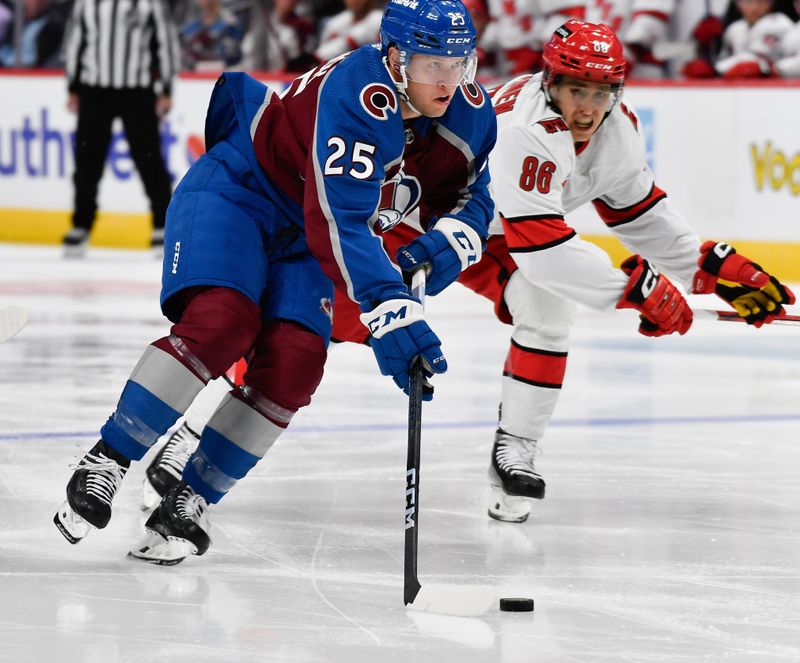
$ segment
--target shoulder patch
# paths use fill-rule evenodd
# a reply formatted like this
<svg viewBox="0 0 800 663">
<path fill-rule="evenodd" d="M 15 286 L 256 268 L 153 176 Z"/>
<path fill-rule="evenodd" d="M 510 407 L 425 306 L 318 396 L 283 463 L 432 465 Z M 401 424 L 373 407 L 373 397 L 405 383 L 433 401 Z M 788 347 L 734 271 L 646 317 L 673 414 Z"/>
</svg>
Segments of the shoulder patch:
<svg viewBox="0 0 800 663">
<path fill-rule="evenodd" d="M 568 126 L 562 118 L 551 118 L 547 119 L 541 120 L 536 124 L 542 125 L 547 133 L 552 134 L 562 131 L 569 131 Z"/>
<path fill-rule="evenodd" d="M 465 100 L 472 106 L 476 108 L 481 108 L 485 102 L 485 96 L 480 86 L 474 83 L 462 83 L 460 87 Z"/>
<path fill-rule="evenodd" d="M 393 90 L 384 84 L 375 82 L 367 85 L 361 90 L 359 97 L 362 108 L 372 117 L 379 120 L 384 121 L 389 118 L 389 113 L 396 113 L 398 109 L 398 104 L 397 99 Z"/>
</svg>

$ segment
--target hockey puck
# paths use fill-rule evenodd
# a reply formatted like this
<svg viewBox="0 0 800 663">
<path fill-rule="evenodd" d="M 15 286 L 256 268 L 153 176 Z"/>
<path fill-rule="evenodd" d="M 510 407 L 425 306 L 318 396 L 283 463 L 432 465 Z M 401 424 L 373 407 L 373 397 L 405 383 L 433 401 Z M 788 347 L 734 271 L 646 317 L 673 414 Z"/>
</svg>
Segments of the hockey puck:
<svg viewBox="0 0 800 663">
<path fill-rule="evenodd" d="M 530 612 L 534 610 L 534 601 L 530 598 L 500 598 L 499 605 L 501 611 L 514 612 Z"/>
</svg>

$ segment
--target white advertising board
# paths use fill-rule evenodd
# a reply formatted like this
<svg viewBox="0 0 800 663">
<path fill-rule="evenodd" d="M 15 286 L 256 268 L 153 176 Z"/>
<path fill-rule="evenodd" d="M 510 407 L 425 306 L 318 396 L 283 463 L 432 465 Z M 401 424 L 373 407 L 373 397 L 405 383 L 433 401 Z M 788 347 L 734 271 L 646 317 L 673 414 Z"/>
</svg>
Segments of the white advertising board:
<svg viewBox="0 0 800 663">
<path fill-rule="evenodd" d="M 32 76 L 0 75 L 0 186 L 0 208 L 70 210 L 72 203 L 72 174 L 74 170 L 73 148 L 76 119 L 66 108 L 67 96 L 65 79 L 61 76 Z M 176 80 L 173 95 L 173 109 L 162 125 L 162 148 L 173 182 L 177 182 L 203 150 L 203 130 L 207 105 L 214 83 L 214 78 Z M 117 119 L 99 196 L 99 209 L 113 212 L 145 212 L 150 208 L 133 164 L 121 122 Z M 281 91 L 285 85 L 283 80 L 264 80 L 268 84 Z"/>
<path fill-rule="evenodd" d="M 673 85 L 664 87 L 631 85 L 624 97 L 638 111 L 646 137 L 649 159 L 658 184 L 667 193 L 694 228 L 704 237 L 800 242 L 800 132 L 797 128 L 800 111 L 800 86 L 701 87 Z M 0 209 L 69 210 L 71 206 L 75 118 L 66 109 L 66 90 L 64 77 L 48 75 L 0 75 Z M 202 151 L 205 111 L 214 81 L 210 78 L 177 80 L 173 99 L 174 107 L 163 125 L 162 148 L 175 183 Z M 111 212 L 146 213 L 147 202 L 129 154 L 122 127 L 117 122 L 99 198 L 100 209 Z M 604 228 L 592 211 L 583 209 L 570 216 L 570 220 L 583 234 L 603 234 Z M 264 80 L 282 90 L 286 80 Z"/>
</svg>

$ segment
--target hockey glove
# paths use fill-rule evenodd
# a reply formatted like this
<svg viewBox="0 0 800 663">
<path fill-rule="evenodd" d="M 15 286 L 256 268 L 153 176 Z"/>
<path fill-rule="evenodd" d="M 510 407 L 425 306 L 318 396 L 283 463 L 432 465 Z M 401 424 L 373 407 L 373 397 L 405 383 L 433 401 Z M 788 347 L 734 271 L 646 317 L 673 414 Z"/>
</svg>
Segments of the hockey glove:
<svg viewBox="0 0 800 663">
<path fill-rule="evenodd" d="M 752 60 L 737 63 L 728 69 L 723 74 L 723 78 L 727 80 L 751 79 L 766 78 L 775 76 L 774 67 L 769 63 Z"/>
<path fill-rule="evenodd" d="M 660 336 L 677 332 L 682 335 L 688 330 L 692 323 L 693 315 L 685 299 L 672 282 L 662 275 L 646 260 L 640 256 L 634 255 L 625 260 L 621 266 L 622 271 L 629 276 L 629 280 L 616 308 L 632 308 L 640 312 L 639 332 L 646 336 Z"/>
<path fill-rule="evenodd" d="M 692 32 L 692 36 L 700 46 L 706 48 L 713 44 L 713 42 L 721 37 L 724 31 L 724 24 L 719 18 L 713 15 L 707 15 L 698 22 Z"/>
<path fill-rule="evenodd" d="M 441 342 L 424 320 L 422 306 L 418 300 L 408 298 L 388 300 L 360 316 L 361 321 L 371 332 L 370 343 L 382 374 L 391 376 L 396 384 L 408 395 L 409 373 L 413 362 L 418 355 L 422 360 L 426 379 L 437 373 L 444 373 L 447 369 L 447 362 L 441 350 Z M 431 401 L 433 394 L 433 387 L 426 383 L 423 389 L 423 400 Z"/>
<path fill-rule="evenodd" d="M 462 271 L 478 261 L 481 257 L 483 243 L 477 232 L 466 224 L 455 219 L 445 217 L 437 221 L 433 229 L 418 237 L 409 244 L 400 248 L 397 255 L 397 263 L 404 271 L 411 272 L 426 264 L 428 270 L 426 292 L 431 296 L 438 294 L 457 279 Z"/>
<path fill-rule="evenodd" d="M 696 58 L 687 62 L 682 68 L 681 72 L 684 77 L 690 79 L 702 79 L 713 78 L 718 75 L 716 70 L 708 60 L 701 58 Z"/>
<path fill-rule="evenodd" d="M 715 293 L 731 305 L 746 322 L 757 328 L 785 315 L 783 305 L 795 303 L 795 297 L 791 290 L 774 277 L 763 271 L 760 266 L 740 254 L 731 246 L 722 242 L 706 241 L 700 248 L 701 257 L 698 261 L 699 268 L 694 277 L 693 293 L 702 294 Z"/>
</svg>

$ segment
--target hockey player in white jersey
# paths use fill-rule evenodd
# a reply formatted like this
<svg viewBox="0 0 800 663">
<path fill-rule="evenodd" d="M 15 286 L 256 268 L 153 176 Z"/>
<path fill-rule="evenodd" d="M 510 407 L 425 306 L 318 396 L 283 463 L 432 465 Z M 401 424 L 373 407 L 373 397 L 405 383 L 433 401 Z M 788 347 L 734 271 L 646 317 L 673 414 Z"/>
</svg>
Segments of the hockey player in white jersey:
<svg viewBox="0 0 800 663">
<path fill-rule="evenodd" d="M 646 162 L 645 148 L 635 111 L 621 102 L 626 65 L 620 41 L 608 27 L 571 20 L 558 29 L 543 50 L 544 72 L 514 79 L 492 93 L 498 124 L 498 141 L 490 159 L 493 195 L 499 216 L 491 231 L 504 234 L 505 244 L 491 238 L 485 254 L 495 257 L 472 268 L 476 273 L 493 265 L 505 265 L 506 281 L 501 278 L 495 310 L 514 326 L 503 374 L 502 405 L 490 466 L 492 493 L 488 514 L 498 520 L 521 522 L 528 518 L 532 498 L 544 498 L 545 484 L 533 461 L 560 393 L 566 366 L 570 332 L 577 303 L 605 312 L 628 307 L 640 312 L 639 331 L 647 337 L 687 332 L 693 315 L 682 293 L 661 271 L 669 274 L 690 293 L 718 293 L 756 328 L 784 314 L 783 305 L 795 301 L 790 290 L 724 242 L 701 242 L 656 184 Z M 603 221 L 633 254 L 618 270 L 598 247 L 581 239 L 565 220 L 565 214 L 591 200 Z M 490 282 L 467 270 L 460 280 L 469 286 L 471 280 Z M 505 245 L 513 261 L 502 259 Z"/>
</svg>

